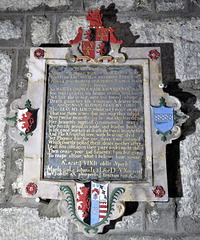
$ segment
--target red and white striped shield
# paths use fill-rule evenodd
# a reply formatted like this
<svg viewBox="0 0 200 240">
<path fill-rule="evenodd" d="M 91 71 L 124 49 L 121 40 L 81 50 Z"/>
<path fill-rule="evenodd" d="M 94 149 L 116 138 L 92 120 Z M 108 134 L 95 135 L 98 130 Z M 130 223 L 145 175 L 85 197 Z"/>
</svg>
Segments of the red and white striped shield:
<svg viewBox="0 0 200 240">
<path fill-rule="evenodd" d="M 76 207 L 79 218 L 84 222 L 92 226 L 103 220 L 106 216 L 107 215 L 108 203 L 108 183 L 102 184 L 104 183 L 100 183 L 90 182 L 88 183 L 77 183 L 77 190 Z"/>
</svg>

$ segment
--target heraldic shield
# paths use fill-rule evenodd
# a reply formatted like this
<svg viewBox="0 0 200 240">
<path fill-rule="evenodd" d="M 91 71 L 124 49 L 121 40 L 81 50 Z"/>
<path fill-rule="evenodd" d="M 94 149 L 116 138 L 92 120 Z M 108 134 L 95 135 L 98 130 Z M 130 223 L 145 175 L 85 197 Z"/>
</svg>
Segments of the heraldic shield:
<svg viewBox="0 0 200 240">
<path fill-rule="evenodd" d="M 162 106 L 160 107 L 152 107 L 153 109 L 153 119 L 155 128 L 159 130 L 160 132 L 165 133 L 172 129 L 172 128 L 174 125 L 174 107 L 168 107 Z"/>
<path fill-rule="evenodd" d="M 9 121 L 9 120 L 14 122 L 14 126 L 17 127 L 18 130 L 20 130 L 20 135 L 23 136 L 24 136 L 24 141 L 26 142 L 28 141 L 28 137 L 29 135 L 32 136 L 33 134 L 32 132 L 36 129 L 37 125 L 37 114 L 39 109 L 34 109 L 31 107 L 31 103 L 30 100 L 27 100 L 25 104 L 25 108 L 18 108 L 17 111 L 13 117 L 6 117 L 5 120 Z"/>
<path fill-rule="evenodd" d="M 109 37 L 110 29 L 106 28 L 103 27 L 103 26 L 100 28 L 83 28 L 82 31 L 82 36 L 80 49 L 84 55 L 89 57 L 93 59 L 97 59 L 101 57 L 102 56 L 107 55 L 109 51 Z"/>
<path fill-rule="evenodd" d="M 108 183 L 103 184 L 101 183 L 96 183 L 92 181 L 93 182 L 85 183 L 77 183 L 76 209 L 77 213 L 77 214 L 80 220 L 86 223 L 91 226 L 92 226 L 100 222 L 106 217 L 108 209 L 108 199 L 107 201 L 108 195 Z"/>
<path fill-rule="evenodd" d="M 38 109 L 31 109 L 25 108 L 23 109 L 18 109 L 17 122 L 17 128 L 22 132 L 25 134 L 31 133 L 32 132 L 36 129 L 37 119 L 37 115 Z"/>
<path fill-rule="evenodd" d="M 88 12 L 88 16 L 87 14 L 86 18 L 89 22 L 90 20 L 90 26 L 87 28 L 81 28 L 81 26 L 78 30 L 78 33 L 75 39 L 68 42 L 72 45 L 76 45 L 77 44 L 79 45 L 79 49 L 82 54 L 90 59 L 96 60 L 102 58 L 100 57 L 105 56 L 109 53 L 110 49 L 110 43 L 115 44 L 122 44 L 123 42 L 124 41 L 119 41 L 115 38 L 114 33 L 114 29 L 112 28 L 105 28 L 102 24 L 102 20 L 101 20 L 103 16 L 100 12 L 100 9 L 96 9 L 93 13 L 90 9 Z"/>
</svg>

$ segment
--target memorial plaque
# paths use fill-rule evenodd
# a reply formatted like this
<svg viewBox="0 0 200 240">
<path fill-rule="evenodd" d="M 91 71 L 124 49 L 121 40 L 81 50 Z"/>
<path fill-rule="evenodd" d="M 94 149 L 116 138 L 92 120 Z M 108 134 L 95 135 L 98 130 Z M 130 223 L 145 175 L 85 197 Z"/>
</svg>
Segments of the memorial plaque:
<svg viewBox="0 0 200 240">
<path fill-rule="evenodd" d="M 45 146 L 44 178 L 69 179 L 116 180 L 144 180 L 145 151 L 144 134 L 144 109 L 142 68 L 139 66 L 119 66 L 115 67 L 105 66 L 96 67 L 88 66 L 83 66 L 79 67 L 73 66 L 50 66 L 48 72 L 48 80 L 47 103 Z"/>
<path fill-rule="evenodd" d="M 181 105 L 178 99 L 164 92 L 163 87 L 161 69 L 161 51 L 159 47 L 131 48 L 122 47 L 119 53 L 121 42 L 114 37 L 114 29 L 102 27 L 100 8 L 93 12 L 89 11 L 86 18 L 91 22 L 89 28 L 79 28 L 76 38 L 70 42 L 72 48 L 31 48 L 30 55 L 27 93 L 11 104 L 11 112 L 6 119 L 10 125 L 9 135 L 20 144 L 24 144 L 24 164 L 22 194 L 25 197 L 40 199 L 60 199 L 58 206 L 59 213 L 75 222 L 81 231 L 88 237 L 93 237 L 96 233 L 101 232 L 103 228 L 110 220 L 120 218 L 125 212 L 125 201 L 168 201 L 168 192 L 166 162 L 166 144 L 170 143 L 181 135 L 180 125 L 188 119 L 180 110 Z"/>
</svg>

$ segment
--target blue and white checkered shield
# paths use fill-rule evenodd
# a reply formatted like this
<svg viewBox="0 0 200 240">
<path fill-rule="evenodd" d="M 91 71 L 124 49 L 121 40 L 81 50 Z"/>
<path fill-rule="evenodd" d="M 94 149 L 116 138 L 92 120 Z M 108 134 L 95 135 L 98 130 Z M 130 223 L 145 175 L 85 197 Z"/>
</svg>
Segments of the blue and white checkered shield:
<svg viewBox="0 0 200 240">
<path fill-rule="evenodd" d="M 167 132 L 167 131 L 171 130 L 174 124 L 174 117 L 173 115 L 174 107 L 168 107 L 170 108 L 163 106 L 159 107 L 152 107 L 153 109 L 153 120 L 155 128 L 163 133 Z"/>
</svg>

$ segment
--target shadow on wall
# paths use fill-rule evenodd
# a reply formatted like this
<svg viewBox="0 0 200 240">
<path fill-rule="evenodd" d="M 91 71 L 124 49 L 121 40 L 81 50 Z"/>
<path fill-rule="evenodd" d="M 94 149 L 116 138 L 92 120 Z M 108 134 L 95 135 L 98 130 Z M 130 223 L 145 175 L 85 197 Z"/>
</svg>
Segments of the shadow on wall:
<svg viewBox="0 0 200 240">
<path fill-rule="evenodd" d="M 125 202 L 125 212 L 123 216 L 126 216 L 134 214 L 137 211 L 139 204 L 138 202 Z M 115 220 L 111 220 L 109 225 L 106 225 L 103 230 L 103 234 L 107 232 L 111 229 L 115 229 L 115 226 L 117 222 L 122 222 L 122 217 L 119 217 L 121 218 Z"/>
<path fill-rule="evenodd" d="M 160 47 L 162 56 L 162 73 L 163 83 L 167 87 L 163 90 L 173 96 L 177 97 L 180 101 L 182 106 L 181 111 L 190 117 L 182 126 L 182 136 L 171 144 L 167 145 L 166 151 L 167 165 L 168 177 L 169 197 L 182 197 L 182 189 L 180 171 L 180 152 L 179 148 L 180 142 L 185 139 L 185 137 L 195 132 L 195 122 L 200 116 L 200 112 L 194 105 L 197 99 L 196 96 L 188 92 L 184 92 L 179 86 L 180 80 L 176 79 L 174 59 L 174 49 L 172 43 L 156 43 L 144 44 L 136 43 L 136 40 L 141 36 L 137 35 L 134 35 L 130 29 L 131 24 L 129 22 L 121 23 L 117 21 L 117 10 L 114 3 L 111 3 L 106 9 L 105 6 L 101 6 L 101 12 L 103 15 L 103 25 L 106 27 L 111 27 L 115 29 L 115 35 L 117 39 L 124 41 L 121 47 Z"/>
<path fill-rule="evenodd" d="M 160 47 L 162 56 L 162 77 L 164 85 L 167 86 L 163 90 L 171 95 L 176 97 L 180 100 L 181 104 L 181 111 L 190 118 L 182 125 L 182 136 L 171 144 L 168 144 L 166 148 L 167 173 L 168 177 L 168 190 L 170 198 L 181 197 L 183 196 L 182 189 L 182 185 L 180 171 L 180 141 L 184 140 L 186 136 L 187 136 L 195 132 L 195 122 L 200 116 L 200 112 L 194 105 L 197 99 L 196 96 L 188 92 L 184 92 L 179 86 L 180 80 L 176 79 L 174 57 L 174 49 L 172 43 L 156 44 L 153 43 L 149 44 L 144 44 L 136 43 L 136 40 L 141 36 L 137 35 L 134 35 L 130 29 L 131 24 L 129 22 L 121 23 L 117 21 L 117 15 L 118 10 L 115 8 L 115 4 L 111 3 L 106 9 L 105 6 L 101 6 L 101 12 L 103 15 L 103 26 L 107 27 L 111 27 L 115 30 L 115 34 L 116 38 L 123 41 L 122 47 Z M 139 204 L 136 202 L 126 202 L 126 211 L 124 215 L 130 215 L 136 212 Z M 109 226 L 104 227 L 104 233 L 114 228 L 116 223 L 123 219 L 119 219 L 114 221 L 111 221 Z"/>
<path fill-rule="evenodd" d="M 140 36 L 138 35 L 133 35 L 132 31 L 130 29 L 131 25 L 129 22 L 123 23 L 118 22 L 117 19 L 117 15 L 116 15 L 118 11 L 119 10 L 115 9 L 115 5 L 116 4 L 112 3 L 106 9 L 105 6 L 101 6 L 101 13 L 103 14 L 103 18 L 102 20 L 103 26 L 107 28 L 112 27 L 115 31 L 114 36 L 119 40 L 123 40 L 122 48 L 123 47 L 129 47 L 134 46 L 134 45 L 136 41 Z"/>
</svg>

